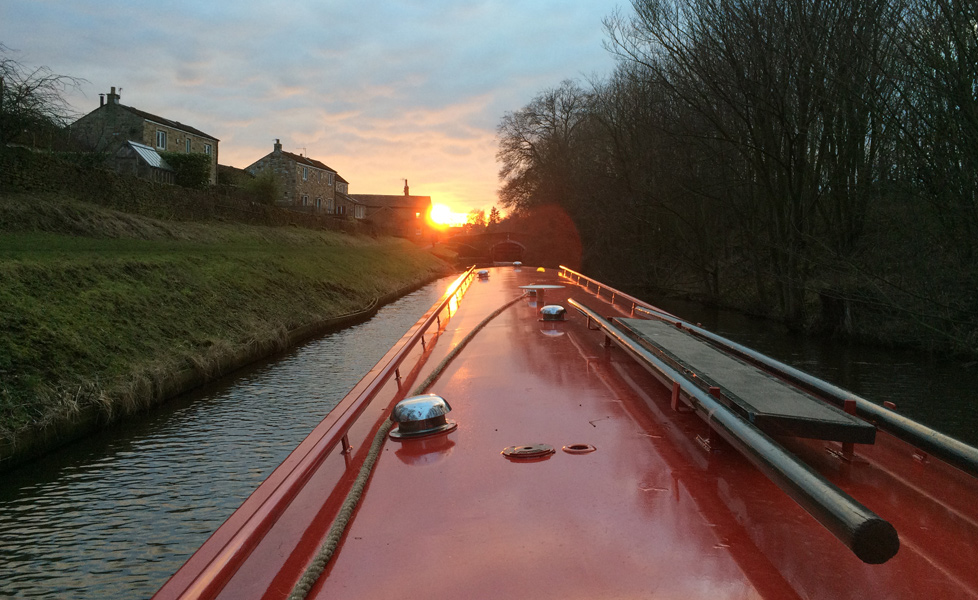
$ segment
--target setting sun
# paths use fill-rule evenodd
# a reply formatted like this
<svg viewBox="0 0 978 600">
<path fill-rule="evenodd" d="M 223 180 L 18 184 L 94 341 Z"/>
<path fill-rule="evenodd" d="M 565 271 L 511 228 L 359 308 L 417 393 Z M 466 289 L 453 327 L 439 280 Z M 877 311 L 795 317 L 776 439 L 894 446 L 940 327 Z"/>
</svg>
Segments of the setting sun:
<svg viewBox="0 0 978 600">
<path fill-rule="evenodd" d="M 439 225 L 454 226 L 465 225 L 467 218 L 467 214 L 453 212 L 447 205 L 441 204 L 434 204 L 431 210 L 430 217 L 431 221 Z"/>
</svg>

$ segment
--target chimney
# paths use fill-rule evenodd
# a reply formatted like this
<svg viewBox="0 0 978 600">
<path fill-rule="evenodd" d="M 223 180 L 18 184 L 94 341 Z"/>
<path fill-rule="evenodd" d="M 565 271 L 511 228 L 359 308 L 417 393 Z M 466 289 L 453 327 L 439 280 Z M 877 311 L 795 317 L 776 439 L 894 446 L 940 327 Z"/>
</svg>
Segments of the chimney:
<svg viewBox="0 0 978 600">
<path fill-rule="evenodd" d="M 106 96 L 107 103 L 111 105 L 115 104 L 119 104 L 120 95 L 116 93 L 116 88 L 112 85 L 110 92 Z"/>
<path fill-rule="evenodd" d="M 104 93 L 100 93 L 99 95 L 100 99 L 100 107 L 104 106 L 105 104 L 105 95 Z"/>
<path fill-rule="evenodd" d="M 404 193 L 405 196 L 409 196 L 410 195 L 409 193 L 408 180 L 406 179 L 405 178 Z"/>
<path fill-rule="evenodd" d="M 279 139 L 275 140 L 274 148 L 274 152 L 279 154 L 282 150 L 282 146 Z"/>
</svg>

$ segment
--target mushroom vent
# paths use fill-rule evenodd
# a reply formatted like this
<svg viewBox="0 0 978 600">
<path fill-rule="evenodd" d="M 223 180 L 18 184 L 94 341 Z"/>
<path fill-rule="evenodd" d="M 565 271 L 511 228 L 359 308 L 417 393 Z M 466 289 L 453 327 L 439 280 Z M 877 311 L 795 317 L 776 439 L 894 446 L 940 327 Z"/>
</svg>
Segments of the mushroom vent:
<svg viewBox="0 0 978 600">
<path fill-rule="evenodd" d="M 390 432 L 390 437 L 397 439 L 405 439 L 429 436 L 454 430 L 457 426 L 456 422 L 447 420 L 446 415 L 452 410 L 445 399 L 433 394 L 428 394 L 404 399 L 397 403 L 392 411 L 391 420 L 399 426 Z"/>
<path fill-rule="evenodd" d="M 540 311 L 541 316 L 543 321 L 564 321 L 566 312 L 565 308 L 559 305 L 545 305 Z"/>
<path fill-rule="evenodd" d="M 478 272 L 478 278 L 481 279 L 488 279 L 489 277 L 489 271 L 484 269 L 479 271 Z"/>
</svg>

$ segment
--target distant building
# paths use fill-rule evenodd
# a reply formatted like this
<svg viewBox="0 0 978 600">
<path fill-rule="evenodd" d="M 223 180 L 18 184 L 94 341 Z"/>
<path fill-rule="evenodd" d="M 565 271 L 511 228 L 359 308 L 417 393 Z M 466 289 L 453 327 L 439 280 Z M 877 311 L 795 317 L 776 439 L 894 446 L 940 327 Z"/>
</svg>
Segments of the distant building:
<svg viewBox="0 0 978 600">
<path fill-rule="evenodd" d="M 370 223 L 380 232 L 407 238 L 419 243 L 428 242 L 431 232 L 429 218 L 432 205 L 430 196 L 420 196 L 410 195 L 408 184 L 405 179 L 404 195 L 352 194 L 352 199 L 363 205 L 366 221 Z"/>
<path fill-rule="evenodd" d="M 364 220 L 366 213 L 366 207 L 360 202 L 348 194 L 348 182 L 337 174 L 336 197 L 336 214 L 348 215 L 358 220 Z"/>
<path fill-rule="evenodd" d="M 282 196 L 277 204 L 303 210 L 355 217 L 356 212 L 347 194 L 348 182 L 333 169 L 321 162 L 299 154 L 283 151 L 281 142 L 277 138 L 271 152 L 244 169 L 256 177 L 265 172 L 271 172 L 278 182 Z"/>
<path fill-rule="evenodd" d="M 211 164 L 210 181 L 212 185 L 217 183 L 218 139 L 191 126 L 120 104 L 120 95 L 113 86 L 108 94 L 102 95 L 99 107 L 76 121 L 70 127 L 72 137 L 94 151 L 107 152 L 117 157 L 119 151 L 127 155 L 134 149 L 126 149 L 127 142 L 135 142 L 159 152 L 198 153 L 210 156 Z"/>
</svg>

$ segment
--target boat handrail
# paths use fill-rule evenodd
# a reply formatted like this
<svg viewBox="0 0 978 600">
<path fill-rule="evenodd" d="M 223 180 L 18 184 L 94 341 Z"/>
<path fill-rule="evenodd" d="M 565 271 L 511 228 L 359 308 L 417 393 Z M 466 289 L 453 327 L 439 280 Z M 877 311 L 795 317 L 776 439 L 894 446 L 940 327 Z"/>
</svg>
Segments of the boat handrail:
<svg viewBox="0 0 978 600">
<path fill-rule="evenodd" d="M 601 329 L 605 334 L 649 371 L 662 376 L 679 385 L 692 401 L 693 409 L 700 413 L 711 427 L 849 548 L 863 561 L 872 564 L 881 564 L 894 556 L 899 548 L 899 539 L 893 526 L 823 477 L 786 450 L 770 437 L 693 383 L 687 378 L 631 339 L 608 321 L 589 308 L 570 298 L 568 303 Z"/>
<path fill-rule="evenodd" d="M 560 265 L 560 275 L 569 279 L 573 278 L 579 286 L 582 280 L 585 282 L 584 289 L 589 289 L 592 284 L 596 287 L 596 296 L 601 297 L 601 290 L 612 292 L 608 301 L 614 305 L 619 298 L 624 299 L 632 305 L 631 309 L 632 313 L 640 307 L 650 308 L 666 314 L 671 314 L 649 304 L 626 293 L 580 273 L 563 265 Z"/>
<path fill-rule="evenodd" d="M 774 372 L 795 384 L 816 394 L 841 407 L 849 400 L 855 401 L 857 415 L 876 425 L 880 429 L 969 474 L 978 477 L 978 449 L 837 386 L 728 339 L 652 307 L 640 307 L 636 310 L 679 326 L 693 334 L 745 360 Z"/>
<path fill-rule="evenodd" d="M 248 517 L 179 596 L 183 599 L 215 597 L 239 568 L 320 466 L 341 443 L 346 447 L 348 432 L 368 406 L 390 379 L 398 373 L 400 365 L 419 342 L 424 346 L 423 337 L 432 324 L 439 322 L 441 313 L 451 302 L 474 273 L 475 265 L 464 273 L 451 285 L 438 303 L 433 306 L 411 335 L 401 344 L 399 349 L 354 399 L 337 415 L 331 413 L 326 417 L 336 419 L 307 452 L 298 460 L 293 468 Z"/>
<path fill-rule="evenodd" d="M 679 325 L 690 332 L 739 357 L 769 370 L 841 407 L 847 399 L 855 401 L 857 415 L 875 424 L 878 428 L 963 471 L 978 478 L 978 449 L 824 380 L 818 378 L 686 321 L 666 311 L 583 275 L 561 265 L 562 270 L 573 275 L 578 282 L 584 280 L 598 286 L 598 295 L 602 289 L 612 292 L 612 304 L 616 296 L 624 298 L 632 303 L 632 314 L 638 312 Z"/>
</svg>

